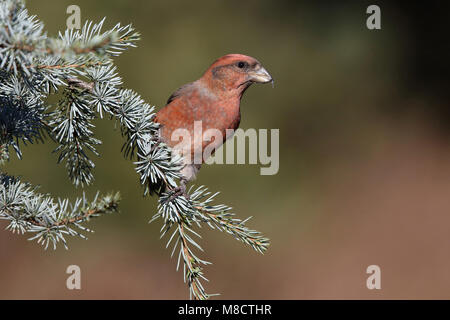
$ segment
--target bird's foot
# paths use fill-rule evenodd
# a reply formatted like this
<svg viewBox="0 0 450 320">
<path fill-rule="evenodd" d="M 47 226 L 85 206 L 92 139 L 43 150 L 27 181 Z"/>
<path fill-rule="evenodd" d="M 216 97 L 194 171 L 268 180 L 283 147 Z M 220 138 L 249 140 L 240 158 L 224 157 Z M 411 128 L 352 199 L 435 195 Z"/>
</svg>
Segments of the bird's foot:
<svg viewBox="0 0 450 320">
<path fill-rule="evenodd" d="M 187 181 L 181 178 L 180 185 L 176 187 L 172 190 L 173 192 L 172 197 L 171 195 L 171 200 L 179 196 L 184 196 L 188 201 L 190 198 L 188 192 L 187 194 L 187 189 L 186 187 Z"/>
<path fill-rule="evenodd" d="M 162 141 L 158 135 L 150 140 L 154 142 L 154 143 L 150 149 L 150 153 L 151 153 L 159 146 Z"/>
</svg>

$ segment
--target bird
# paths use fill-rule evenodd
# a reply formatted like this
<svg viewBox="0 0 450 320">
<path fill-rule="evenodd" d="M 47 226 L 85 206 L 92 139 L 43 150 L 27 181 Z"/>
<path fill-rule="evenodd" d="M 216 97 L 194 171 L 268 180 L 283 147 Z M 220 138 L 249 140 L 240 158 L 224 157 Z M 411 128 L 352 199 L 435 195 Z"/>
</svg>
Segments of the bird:
<svg viewBox="0 0 450 320">
<path fill-rule="evenodd" d="M 257 59 L 243 54 L 227 54 L 214 61 L 198 80 L 184 85 L 177 89 L 168 99 L 166 105 L 157 112 L 154 121 L 159 123 L 159 139 L 171 148 L 173 152 L 180 155 L 183 161 L 183 166 L 180 172 L 181 176 L 179 191 L 185 194 L 187 183 L 195 179 L 205 159 L 203 152 L 208 145 L 218 148 L 233 135 L 227 134 L 227 129 L 238 129 L 241 120 L 240 105 L 243 94 L 253 83 L 273 83 L 273 78 Z M 195 131 L 200 129 L 202 133 L 211 128 L 221 133 L 220 139 L 204 140 L 201 134 L 197 135 Z M 179 132 L 187 134 L 192 138 L 188 139 L 183 135 L 180 139 Z M 199 122 L 202 126 L 195 126 Z"/>
</svg>

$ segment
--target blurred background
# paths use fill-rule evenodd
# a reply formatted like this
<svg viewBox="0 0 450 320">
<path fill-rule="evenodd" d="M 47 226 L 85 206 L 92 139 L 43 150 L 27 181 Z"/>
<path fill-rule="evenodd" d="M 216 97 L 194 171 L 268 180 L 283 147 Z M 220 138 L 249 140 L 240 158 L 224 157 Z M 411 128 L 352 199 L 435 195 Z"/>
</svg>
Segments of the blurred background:
<svg viewBox="0 0 450 320">
<path fill-rule="evenodd" d="M 275 87 L 256 85 L 247 91 L 241 104 L 241 128 L 280 128 L 280 170 L 276 176 L 260 176 L 258 165 L 210 165 L 202 170 L 196 182 L 221 192 L 218 201 L 232 206 L 239 217 L 254 216 L 249 225 L 272 239 L 267 255 L 258 254 L 226 234 L 203 228 L 201 244 L 206 251 L 201 256 L 214 263 L 204 270 L 211 283 L 205 284 L 209 293 L 221 292 L 221 299 L 367 299 L 450 298 L 450 138 L 448 13 L 441 2 L 374 2 L 358 1 L 307 3 L 303 1 L 209 1 L 42 0 L 27 2 L 28 10 L 44 21 L 50 37 L 65 29 L 67 5 L 76 4 L 81 7 L 81 18 L 97 21 L 106 16 L 106 26 L 131 23 L 143 36 L 137 46 L 116 59 L 125 87 L 133 88 L 148 102 L 160 108 L 177 87 L 198 78 L 215 59 L 227 53 L 242 53 L 257 57 L 275 78 Z M 70 250 L 45 251 L 35 243 L 6 231 L 0 232 L 0 298 L 7 299 L 185 299 L 189 297 L 181 272 L 176 272 L 176 259 L 170 259 L 170 251 L 164 248 L 167 239 L 159 240 L 160 223 L 147 224 L 156 210 L 157 198 L 144 198 L 132 163 L 124 159 L 120 152 L 123 140 L 111 120 L 98 120 L 97 134 L 103 142 L 100 158 L 96 159 L 95 184 L 85 189 L 88 194 L 118 190 L 122 193 L 121 213 L 94 220 L 88 225 L 96 231 L 88 240 L 69 239 Z M 39 191 L 73 199 L 83 193 L 69 182 L 64 165 L 56 165 L 55 145 L 50 142 L 25 148 L 22 162 L 12 157 L 5 170 L 42 187 Z M 82 274 L 82 290 L 66 290 L 66 267 L 71 264 L 80 265 Z M 377 3 L 381 8 L 381 30 L 366 29 L 366 6 Z M 373 264 L 381 266 L 381 290 L 368 290 L 366 268 Z"/>
</svg>

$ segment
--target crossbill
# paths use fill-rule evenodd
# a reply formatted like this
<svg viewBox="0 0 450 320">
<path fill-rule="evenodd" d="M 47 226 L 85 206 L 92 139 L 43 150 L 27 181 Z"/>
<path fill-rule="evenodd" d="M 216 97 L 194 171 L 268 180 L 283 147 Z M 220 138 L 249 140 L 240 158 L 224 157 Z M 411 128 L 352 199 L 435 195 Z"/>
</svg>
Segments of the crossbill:
<svg viewBox="0 0 450 320">
<path fill-rule="evenodd" d="M 228 54 L 216 60 L 204 73 L 200 79 L 182 86 L 169 97 L 166 105 L 156 114 L 155 121 L 160 124 L 160 140 L 170 146 L 173 151 L 181 155 L 185 166 L 181 171 L 183 185 L 194 179 L 202 163 L 206 160 L 203 151 L 210 143 L 215 148 L 220 147 L 231 135 L 227 133 L 227 129 L 237 129 L 241 120 L 240 107 L 241 99 L 245 91 L 254 83 L 273 83 L 273 79 L 259 61 L 252 57 L 240 54 Z M 201 135 L 209 129 L 213 129 L 221 133 L 221 138 L 209 141 Z M 194 132 L 198 129 L 202 132 Z"/>
</svg>

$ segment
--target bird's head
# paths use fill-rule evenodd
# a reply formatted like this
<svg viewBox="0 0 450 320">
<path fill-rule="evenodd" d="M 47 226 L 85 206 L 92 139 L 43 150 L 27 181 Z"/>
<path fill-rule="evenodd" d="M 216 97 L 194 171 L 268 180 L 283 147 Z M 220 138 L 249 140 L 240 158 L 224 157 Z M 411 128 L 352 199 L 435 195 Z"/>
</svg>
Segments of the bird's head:
<svg viewBox="0 0 450 320">
<path fill-rule="evenodd" d="M 236 93 L 240 95 L 253 83 L 263 83 L 274 82 L 271 76 L 258 60 L 252 57 L 240 54 L 228 54 L 216 60 L 208 69 L 202 77 L 207 83 L 210 88 L 231 94 Z"/>
</svg>

